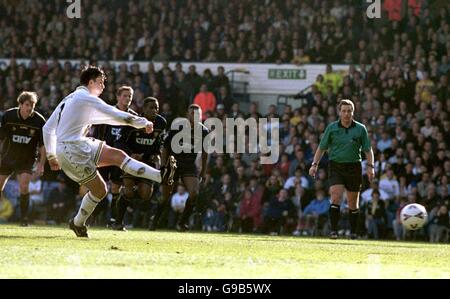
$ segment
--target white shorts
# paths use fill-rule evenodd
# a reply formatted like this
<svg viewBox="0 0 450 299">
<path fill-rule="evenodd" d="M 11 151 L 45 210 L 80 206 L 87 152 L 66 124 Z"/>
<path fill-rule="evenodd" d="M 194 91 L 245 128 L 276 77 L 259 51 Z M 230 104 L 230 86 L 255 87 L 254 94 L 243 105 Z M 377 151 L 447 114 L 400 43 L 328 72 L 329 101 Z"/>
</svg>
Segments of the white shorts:
<svg viewBox="0 0 450 299">
<path fill-rule="evenodd" d="M 67 176 L 81 185 L 85 184 L 94 179 L 97 173 L 97 167 L 101 152 L 104 142 L 93 138 L 88 138 L 78 141 L 59 142 L 57 145 L 56 155 L 62 169 Z"/>
</svg>

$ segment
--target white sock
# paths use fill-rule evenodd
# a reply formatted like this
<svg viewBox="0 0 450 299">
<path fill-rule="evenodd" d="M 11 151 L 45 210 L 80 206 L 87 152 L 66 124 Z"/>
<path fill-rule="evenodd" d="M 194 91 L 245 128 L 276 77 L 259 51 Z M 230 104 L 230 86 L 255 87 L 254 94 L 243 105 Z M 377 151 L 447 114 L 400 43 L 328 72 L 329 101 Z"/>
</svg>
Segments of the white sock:
<svg viewBox="0 0 450 299">
<path fill-rule="evenodd" d="M 89 191 L 90 192 L 86 193 L 82 200 L 80 208 L 77 214 L 74 219 L 74 224 L 77 226 L 84 226 L 87 220 L 94 210 L 95 208 L 101 200 L 102 199 L 100 199 L 96 197 Z"/>
<path fill-rule="evenodd" d="M 147 179 L 152 180 L 156 182 L 161 183 L 161 176 L 160 171 L 150 166 L 129 157 L 128 157 L 126 158 L 125 158 L 120 167 L 122 170 L 131 175 Z"/>
</svg>

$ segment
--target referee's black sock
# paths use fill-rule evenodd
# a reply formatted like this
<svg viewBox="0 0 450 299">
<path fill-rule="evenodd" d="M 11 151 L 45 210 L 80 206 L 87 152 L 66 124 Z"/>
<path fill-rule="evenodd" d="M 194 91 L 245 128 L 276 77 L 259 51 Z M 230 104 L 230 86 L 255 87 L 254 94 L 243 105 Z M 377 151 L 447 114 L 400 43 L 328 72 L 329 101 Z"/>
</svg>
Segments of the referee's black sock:
<svg viewBox="0 0 450 299">
<path fill-rule="evenodd" d="M 357 232 L 357 223 L 359 215 L 359 209 L 349 210 L 349 215 L 350 229 L 352 234 L 358 233 Z"/>
<path fill-rule="evenodd" d="M 338 228 L 338 224 L 340 215 L 340 205 L 332 204 L 331 205 L 329 209 L 329 215 L 330 219 L 331 231 L 333 231 L 337 232 Z"/>
<path fill-rule="evenodd" d="M 118 193 L 112 193 L 111 208 L 111 213 L 110 222 L 115 222 L 117 217 L 117 204 L 120 194 Z"/>
<path fill-rule="evenodd" d="M 123 220 L 128 206 L 131 200 L 124 195 L 122 193 L 117 200 L 117 204 L 116 221 L 115 223 L 119 225 L 122 224 L 123 224 Z"/>
<path fill-rule="evenodd" d="M 20 218 L 22 222 L 27 221 L 28 219 L 29 200 L 29 193 L 27 194 L 20 194 L 20 212 L 21 210 Z"/>
</svg>

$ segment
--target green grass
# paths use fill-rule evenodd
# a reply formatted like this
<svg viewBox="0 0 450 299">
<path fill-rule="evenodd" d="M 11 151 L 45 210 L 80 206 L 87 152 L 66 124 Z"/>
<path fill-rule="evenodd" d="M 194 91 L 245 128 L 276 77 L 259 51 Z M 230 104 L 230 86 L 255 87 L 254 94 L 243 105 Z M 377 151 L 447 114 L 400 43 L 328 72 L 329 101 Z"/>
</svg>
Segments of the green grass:
<svg viewBox="0 0 450 299">
<path fill-rule="evenodd" d="M 448 278 L 450 274 L 450 245 L 421 243 L 350 240 L 332 240 L 321 238 L 308 238 L 255 235 L 199 233 L 155 232 L 136 230 L 125 232 L 116 232 L 103 229 L 90 229 L 91 239 L 77 239 L 67 227 L 34 226 L 25 228 L 4 224 L 0 228 L 0 278 Z"/>
</svg>

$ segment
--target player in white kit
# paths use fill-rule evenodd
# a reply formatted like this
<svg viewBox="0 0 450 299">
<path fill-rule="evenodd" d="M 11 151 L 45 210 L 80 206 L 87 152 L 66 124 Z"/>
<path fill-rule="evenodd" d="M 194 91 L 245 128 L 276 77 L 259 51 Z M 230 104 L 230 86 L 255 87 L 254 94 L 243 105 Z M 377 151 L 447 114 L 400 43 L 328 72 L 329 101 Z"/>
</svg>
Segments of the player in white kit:
<svg viewBox="0 0 450 299">
<path fill-rule="evenodd" d="M 83 198 L 80 208 L 75 218 L 70 220 L 69 225 L 78 237 L 88 237 L 87 230 L 85 223 L 97 205 L 107 194 L 107 187 L 105 182 L 97 171 L 97 167 L 117 166 L 127 173 L 139 177 L 155 181 L 160 183 L 170 176 L 172 170 L 170 166 L 160 171 L 129 157 L 124 151 L 108 146 L 103 141 L 86 137 L 91 125 L 99 124 L 122 125 L 127 125 L 139 128 L 145 128 L 147 133 L 151 133 L 153 129 L 153 123 L 144 118 L 127 113 L 107 104 L 99 97 L 105 87 L 104 83 L 105 75 L 99 67 L 89 66 L 81 72 L 80 80 L 81 86 L 63 100 L 51 115 L 43 129 L 43 137 L 50 168 L 55 171 L 61 169 L 73 180 L 86 187 L 90 190 Z"/>
</svg>

